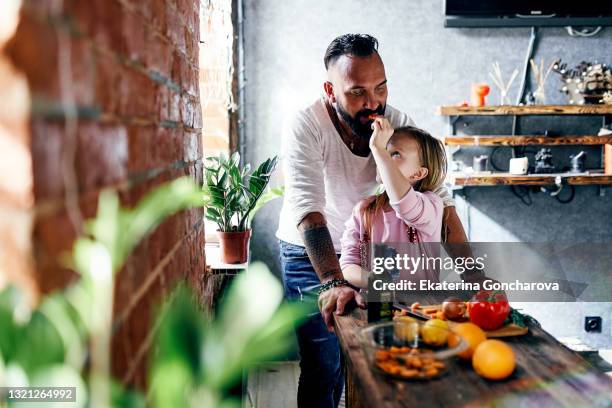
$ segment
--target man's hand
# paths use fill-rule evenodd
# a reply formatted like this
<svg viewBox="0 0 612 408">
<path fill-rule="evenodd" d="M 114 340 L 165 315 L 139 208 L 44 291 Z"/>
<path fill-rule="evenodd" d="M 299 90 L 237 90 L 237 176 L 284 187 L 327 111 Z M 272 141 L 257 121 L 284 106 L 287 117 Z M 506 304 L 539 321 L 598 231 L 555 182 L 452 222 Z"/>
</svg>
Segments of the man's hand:
<svg viewBox="0 0 612 408">
<path fill-rule="evenodd" d="M 393 134 L 394 133 L 394 129 L 386 118 L 378 115 L 372 124 L 373 133 L 370 139 L 369 145 L 371 150 L 378 149 L 376 150 L 382 151 L 386 150 L 387 143 Z"/>
<path fill-rule="evenodd" d="M 306 250 L 312 265 L 321 282 L 326 282 L 332 279 L 343 279 L 343 277 L 338 258 L 335 252 L 333 243 L 323 215 L 317 212 L 307 214 L 298 226 L 302 236 Z M 347 305 L 353 301 L 361 308 L 365 308 L 365 302 L 363 296 L 349 286 L 336 286 L 325 291 L 319 296 L 318 303 L 326 325 L 329 331 L 333 333 L 333 314 L 342 315 L 345 311 Z"/>
<path fill-rule="evenodd" d="M 361 294 L 349 286 L 336 286 L 324 292 L 319 296 L 318 303 L 322 316 L 329 332 L 334 332 L 334 315 L 341 315 L 350 310 L 351 307 L 349 303 L 353 302 L 362 309 L 366 308 L 365 300 Z"/>
</svg>

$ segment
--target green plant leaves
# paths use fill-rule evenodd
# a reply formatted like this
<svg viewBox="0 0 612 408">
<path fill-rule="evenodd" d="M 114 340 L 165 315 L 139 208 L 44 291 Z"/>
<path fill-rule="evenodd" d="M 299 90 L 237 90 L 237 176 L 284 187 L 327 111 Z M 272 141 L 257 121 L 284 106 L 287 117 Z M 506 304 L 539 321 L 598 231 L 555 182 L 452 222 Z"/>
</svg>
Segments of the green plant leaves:
<svg viewBox="0 0 612 408">
<path fill-rule="evenodd" d="M 206 190 L 210 198 L 207 202 L 206 218 L 216 223 L 221 231 L 243 231 L 249 229 L 253 211 L 266 187 L 278 161 L 277 157 L 265 161 L 250 174 L 251 165 L 247 164 L 240 168 L 240 155 L 236 152 L 227 160 L 224 155 L 208 158 L 209 163 L 205 167 Z"/>
<path fill-rule="evenodd" d="M 35 387 L 74 387 L 76 391 L 76 402 L 68 403 L 71 407 L 85 407 L 88 400 L 87 388 L 79 372 L 73 368 L 66 365 L 57 364 L 59 365 L 49 365 L 37 371 L 33 374 L 30 382 L 30 386 Z M 44 407 L 63 407 L 67 406 L 67 402 L 49 402 L 47 403 L 37 403 L 37 406 Z"/>
<path fill-rule="evenodd" d="M 204 321 L 193 295 L 185 286 L 181 285 L 174 292 L 171 298 L 161 311 L 159 318 L 159 328 L 156 335 L 156 344 L 157 352 L 150 375 L 151 379 L 151 398 L 155 407 L 179 406 L 185 406 L 186 397 L 191 393 L 196 385 L 196 380 L 201 374 L 200 348 L 204 337 Z"/>
<path fill-rule="evenodd" d="M 253 172 L 249 178 L 247 194 L 249 198 L 248 206 L 239 225 L 239 229 L 242 230 L 246 229 L 250 227 L 250 220 L 249 215 L 256 206 L 268 183 L 272 173 L 276 166 L 278 160 L 277 155 L 273 158 L 265 161 Z"/>
<path fill-rule="evenodd" d="M 0 292 L 0 353 L 6 369 L 12 366 L 19 367 L 28 373 L 50 364 L 63 363 L 66 349 L 66 344 L 59 330 L 49 316 L 55 299 L 53 295 L 49 297 L 48 307 L 31 311 L 25 300 L 23 293 L 15 287 L 9 287 Z M 4 376 L 0 369 L 0 377 Z"/>
<path fill-rule="evenodd" d="M 251 212 L 250 217 L 249 223 L 246 228 L 250 228 L 250 222 L 255 216 L 260 209 L 267 203 L 277 198 L 283 197 L 285 189 L 283 185 L 280 187 L 270 189 L 262 194 L 254 207 Z"/>
<path fill-rule="evenodd" d="M 118 270 L 129 254 L 145 235 L 170 215 L 189 207 L 203 207 L 208 199 L 208 190 L 203 193 L 191 177 L 183 177 L 158 187 L 143 197 L 135 207 L 131 209 L 121 208 L 117 194 L 110 191 L 103 191 L 100 195 L 97 216 L 87 224 L 87 232 L 97 241 L 105 245 L 111 254 L 113 272 Z M 214 200 L 214 190 L 211 194 Z"/>
<path fill-rule="evenodd" d="M 294 325 L 300 316 L 305 316 L 311 309 L 301 304 L 283 304 L 281 285 L 264 264 L 254 264 L 245 272 L 237 276 L 224 297 L 217 319 L 207 325 L 190 291 L 184 285 L 177 289 L 161 314 L 156 344 L 157 352 L 151 375 L 151 399 L 154 407 L 189 406 L 234 407 L 237 401 L 226 398 L 226 392 L 240 381 L 244 369 L 254 362 L 281 356 L 290 347 Z"/>
<path fill-rule="evenodd" d="M 44 314 L 39 311 L 35 310 L 27 324 L 18 330 L 19 342 L 14 355 L 11 360 L 19 364 L 26 372 L 30 373 L 47 365 L 63 363 L 65 350 L 61 336 L 57 329 Z"/>
<path fill-rule="evenodd" d="M 10 286 L 0 291 L 0 353 L 5 363 L 8 363 L 13 357 L 18 347 L 20 326 L 16 321 L 20 309 L 25 311 L 26 315 L 23 319 L 29 319 L 29 311 L 23 293 L 16 287 Z"/>
<path fill-rule="evenodd" d="M 266 266 L 260 263 L 255 263 L 244 273 L 239 275 L 234 281 L 227 294 L 217 319 L 207 335 L 203 348 L 204 370 L 204 382 L 214 388 L 222 387 L 235 382 L 241 376 L 242 368 L 262 359 L 281 356 L 287 350 L 296 319 L 306 314 L 304 306 L 282 304 L 282 288 L 277 279 L 271 274 Z"/>
<path fill-rule="evenodd" d="M 148 407 L 144 396 L 139 392 L 126 389 L 120 384 L 116 381 L 111 381 L 111 403 L 112 407 L 123 408 L 143 408 Z"/>
<path fill-rule="evenodd" d="M 84 343 L 87 333 L 78 313 L 74 310 L 66 298 L 59 293 L 56 293 L 45 298 L 38 309 L 56 329 L 61 339 L 64 352 L 64 361 L 69 365 L 79 370 L 85 362 L 86 350 Z"/>
<path fill-rule="evenodd" d="M 250 166 L 239 169 L 239 154 L 234 154 L 228 160 L 222 156 L 209 159 L 218 167 L 208 167 L 206 171 L 207 185 L 200 189 L 190 178 L 177 179 L 150 192 L 133 208 L 122 208 L 116 192 L 101 192 L 97 217 L 86 224 L 86 234 L 75 241 L 71 262 L 81 276 L 80 280 L 63 291 L 45 297 L 33 312 L 18 289 L 8 288 L 0 292 L 0 385 L 77 386 L 77 406 L 85 406 L 93 400 L 106 402 L 113 407 L 134 407 L 205 406 L 225 408 L 237 408 L 241 406 L 239 398 L 228 398 L 227 391 L 238 382 L 245 367 L 254 362 L 277 357 L 287 351 L 296 319 L 307 314 L 305 307 L 299 304 L 283 304 L 282 287 L 263 264 L 256 264 L 236 278 L 222 304 L 218 319 L 207 323 L 197 302 L 189 290 L 183 286 L 173 293 L 159 317 L 150 374 L 151 386 L 147 401 L 140 393 L 127 390 L 108 376 L 105 370 L 96 371 L 95 367 L 107 366 L 109 356 L 95 351 L 110 349 L 101 338 L 111 339 L 110 316 L 114 275 L 140 240 L 168 216 L 188 207 L 207 206 L 206 217 L 218 220 L 232 229 L 248 225 L 248 219 L 267 201 L 282 195 L 282 189 L 265 190 L 277 159 L 268 159 L 250 174 Z M 87 368 L 91 368 L 87 377 L 81 377 Z M 100 347 L 92 347 L 96 341 Z"/>
</svg>

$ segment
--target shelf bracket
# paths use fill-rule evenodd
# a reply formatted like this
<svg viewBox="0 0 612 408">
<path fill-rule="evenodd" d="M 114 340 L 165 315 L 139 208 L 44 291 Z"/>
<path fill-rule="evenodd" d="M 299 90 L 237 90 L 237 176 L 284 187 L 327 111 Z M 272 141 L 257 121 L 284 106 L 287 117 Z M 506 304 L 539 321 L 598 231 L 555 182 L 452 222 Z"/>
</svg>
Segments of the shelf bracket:
<svg viewBox="0 0 612 408">
<path fill-rule="evenodd" d="M 457 121 L 461 118 L 457 115 L 453 115 L 448 117 L 448 122 L 449 132 L 451 136 L 455 136 L 456 134 L 456 125 Z M 448 159 L 449 157 L 449 162 L 452 161 L 455 153 L 460 150 L 461 146 L 445 146 L 445 147 L 447 154 Z"/>
<path fill-rule="evenodd" d="M 452 158 L 456 152 L 457 153 L 460 149 L 461 151 L 461 146 L 446 146 L 448 156 Z"/>
<path fill-rule="evenodd" d="M 451 136 L 455 136 L 456 134 L 456 124 L 460 118 L 460 116 L 449 116 L 448 119 L 449 128 L 449 132 Z"/>
<path fill-rule="evenodd" d="M 607 115 L 607 114 L 602 116 L 602 128 L 608 128 L 612 123 L 612 115 Z M 600 158 L 601 168 L 605 168 L 606 155 L 605 152 L 606 151 L 605 146 L 601 146 L 600 154 Z M 598 189 L 598 195 L 601 197 L 605 196 L 605 189 L 600 185 Z"/>
<path fill-rule="evenodd" d="M 513 115 L 512 126 L 512 136 L 516 136 L 520 129 L 519 121 L 519 117 L 517 115 Z"/>
</svg>

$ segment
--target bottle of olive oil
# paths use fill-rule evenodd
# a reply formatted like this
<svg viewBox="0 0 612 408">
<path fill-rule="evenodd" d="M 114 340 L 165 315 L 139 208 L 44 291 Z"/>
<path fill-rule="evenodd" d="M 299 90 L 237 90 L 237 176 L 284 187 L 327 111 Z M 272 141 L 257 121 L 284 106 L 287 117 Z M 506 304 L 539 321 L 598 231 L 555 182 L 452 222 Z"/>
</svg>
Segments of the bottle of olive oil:
<svg viewBox="0 0 612 408">
<path fill-rule="evenodd" d="M 385 269 L 382 273 L 376 274 L 370 271 L 368 275 L 368 284 L 367 311 L 368 323 L 372 323 L 384 321 L 391 321 L 393 317 L 394 292 L 386 288 L 383 290 L 374 290 L 374 282 L 378 280 L 382 284 L 393 282 L 392 275 L 394 271 Z M 378 256 L 394 258 L 397 252 L 392 248 L 380 244 L 374 246 L 374 256 Z M 377 283 L 377 287 L 383 286 Z"/>
</svg>

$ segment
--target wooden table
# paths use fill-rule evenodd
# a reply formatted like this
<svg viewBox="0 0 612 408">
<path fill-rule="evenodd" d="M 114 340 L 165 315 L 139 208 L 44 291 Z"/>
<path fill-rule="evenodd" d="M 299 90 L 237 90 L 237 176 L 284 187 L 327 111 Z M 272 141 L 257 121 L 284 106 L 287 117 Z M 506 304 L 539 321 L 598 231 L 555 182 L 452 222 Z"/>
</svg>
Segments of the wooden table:
<svg viewBox="0 0 612 408">
<path fill-rule="evenodd" d="M 336 316 L 336 330 L 346 362 L 347 375 L 346 390 L 347 407 L 497 407 L 612 407 L 612 379 L 592 366 L 578 355 L 560 343 L 542 329 L 530 326 L 530 333 L 524 336 L 503 339 L 514 349 L 517 361 L 515 372 L 506 380 L 494 382 L 483 379 L 475 373 L 469 362 L 460 362 L 452 366 L 449 372 L 440 378 L 427 382 L 393 380 L 371 369 L 359 342 L 359 330 L 366 326 L 366 312 L 358 309 L 347 316 Z"/>
</svg>

